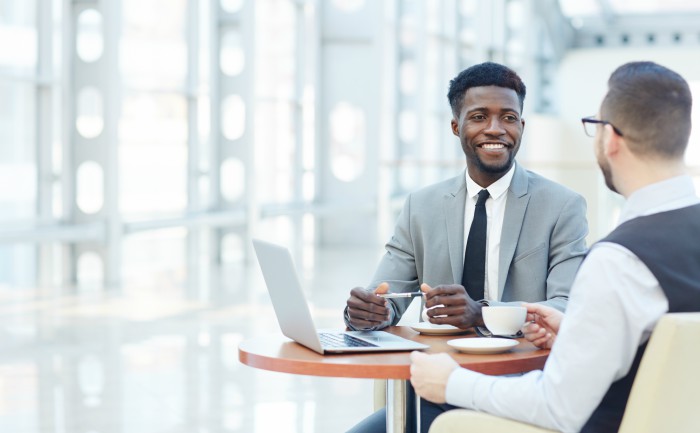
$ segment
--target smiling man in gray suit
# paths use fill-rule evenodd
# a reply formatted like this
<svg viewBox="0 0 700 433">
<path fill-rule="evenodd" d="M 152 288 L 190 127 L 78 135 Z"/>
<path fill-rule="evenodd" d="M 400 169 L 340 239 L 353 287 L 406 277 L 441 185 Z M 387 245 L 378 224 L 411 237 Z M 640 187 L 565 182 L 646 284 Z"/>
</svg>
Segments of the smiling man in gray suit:
<svg viewBox="0 0 700 433">
<path fill-rule="evenodd" d="M 519 76 L 503 65 L 488 62 L 467 68 L 450 82 L 448 97 L 453 113 L 451 129 L 459 139 L 466 158 L 466 170 L 458 176 L 410 194 L 399 217 L 393 236 L 386 246 L 386 252 L 369 287 L 352 289 L 345 313 L 346 324 L 353 329 L 379 329 L 397 323 L 411 299 L 386 299 L 377 295 L 382 293 L 426 291 L 426 304 L 431 323 L 453 325 L 464 329 L 483 325 L 481 307 L 519 301 L 540 302 L 564 311 L 574 276 L 586 252 L 585 237 L 588 232 L 583 198 L 569 189 L 524 169 L 515 162 L 525 124 L 521 116 L 526 90 Z M 384 432 L 383 415 L 379 412 L 352 430 L 359 432 Z M 478 257 L 474 258 L 471 238 L 481 238 L 481 246 L 476 248 Z M 431 414 L 422 409 L 422 421 L 431 422 Z M 475 226 L 486 232 L 477 236 Z"/>
<path fill-rule="evenodd" d="M 386 252 L 368 288 L 354 287 L 347 302 L 346 323 L 353 329 L 380 329 L 398 321 L 410 300 L 385 299 L 376 295 L 385 292 L 413 292 L 427 284 L 426 307 L 443 306 L 430 309 L 428 314 L 432 323 L 453 325 L 464 329 L 483 324 L 481 306 L 517 301 L 540 302 L 564 311 L 574 275 L 586 251 L 585 238 L 587 234 L 586 207 L 584 199 L 573 191 L 523 168 L 515 162 L 525 124 L 521 116 L 526 88 L 517 74 L 503 65 L 487 62 L 467 68 L 451 81 L 448 96 L 454 117 L 451 122 L 452 132 L 459 138 L 466 157 L 466 171 L 455 177 L 410 194 L 399 217 L 393 236 L 386 246 Z M 489 191 L 485 204 L 487 224 L 483 297 L 472 300 L 463 284 L 470 271 L 464 264 L 465 250 L 479 194 L 483 190 Z"/>
</svg>

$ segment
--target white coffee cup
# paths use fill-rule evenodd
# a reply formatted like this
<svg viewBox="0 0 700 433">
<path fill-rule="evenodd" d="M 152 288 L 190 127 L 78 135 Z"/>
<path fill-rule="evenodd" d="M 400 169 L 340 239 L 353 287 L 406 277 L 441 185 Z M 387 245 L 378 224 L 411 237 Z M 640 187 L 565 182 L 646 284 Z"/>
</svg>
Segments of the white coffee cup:
<svg viewBox="0 0 700 433">
<path fill-rule="evenodd" d="M 525 322 L 527 315 L 527 308 L 519 306 L 486 306 L 482 308 L 482 315 L 486 326 L 491 333 L 495 335 L 514 335 L 521 329 Z"/>
<path fill-rule="evenodd" d="M 427 311 L 431 309 L 436 308 L 444 307 L 444 305 L 442 304 L 438 304 L 440 305 L 437 305 L 427 309 L 423 309 L 421 316 L 424 322 L 429 322 L 430 318 L 427 314 Z M 438 316 L 434 316 L 437 317 L 448 317 L 445 315 L 440 315 Z"/>
</svg>

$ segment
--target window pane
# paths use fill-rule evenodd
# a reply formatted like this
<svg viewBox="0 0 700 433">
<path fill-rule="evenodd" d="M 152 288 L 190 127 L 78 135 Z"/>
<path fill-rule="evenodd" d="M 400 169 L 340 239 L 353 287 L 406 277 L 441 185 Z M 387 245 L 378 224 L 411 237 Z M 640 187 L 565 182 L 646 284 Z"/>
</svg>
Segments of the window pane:
<svg viewBox="0 0 700 433">
<path fill-rule="evenodd" d="M 129 216 L 178 212 L 185 210 L 187 199 L 186 179 L 187 175 L 187 108 L 185 96 L 169 94 L 128 93 L 124 97 L 122 115 L 119 125 L 120 210 Z"/>
<path fill-rule="evenodd" d="M 409 60 L 405 60 L 400 64 L 399 69 L 400 80 L 399 87 L 402 93 L 407 95 L 411 95 L 415 93 L 417 86 L 417 81 L 418 77 L 417 66 L 415 61 Z"/>
<path fill-rule="evenodd" d="M 221 0 L 221 6 L 224 11 L 230 13 L 236 13 L 240 11 L 243 5 L 243 0 Z"/>
<path fill-rule="evenodd" d="M 35 140 L 36 92 L 32 86 L 15 82 L 0 82 L 0 119 L 0 209 L 0 222 L 24 220 L 35 216 L 36 185 Z"/>
<path fill-rule="evenodd" d="M 415 141 L 417 137 L 417 133 L 418 119 L 415 112 L 412 110 L 402 110 L 399 115 L 399 126 L 398 130 L 399 136 L 403 142 L 411 142 Z"/>
<path fill-rule="evenodd" d="M 222 132 L 225 137 L 230 140 L 237 140 L 242 137 L 245 132 L 246 106 L 241 96 L 235 94 L 226 97 L 222 102 L 221 115 L 221 122 Z"/>
<path fill-rule="evenodd" d="M 187 63 L 187 50 L 185 36 L 186 29 L 185 24 L 186 0 L 123 0 L 123 25 L 120 52 L 120 64 L 125 85 L 151 88 L 172 87 L 183 87 L 185 83 Z"/>
<path fill-rule="evenodd" d="M 77 170 L 76 181 L 76 199 L 78 208 L 83 212 L 87 214 L 93 214 L 98 212 L 102 209 L 104 202 L 104 170 L 99 164 L 93 161 L 86 161 L 79 166 Z"/>
<path fill-rule="evenodd" d="M 76 43 L 76 48 L 79 58 L 86 62 L 93 62 L 99 59 L 102 55 L 104 46 L 103 37 L 102 15 L 95 9 L 90 8 L 81 12 L 78 18 L 78 25 Z"/>
<path fill-rule="evenodd" d="M 221 184 L 220 186 L 222 195 L 227 201 L 234 202 L 238 200 L 243 194 L 245 190 L 245 167 L 239 159 L 233 158 L 229 158 L 222 163 L 220 173 Z"/>
<path fill-rule="evenodd" d="M 242 40 L 240 32 L 235 30 L 228 30 L 223 36 L 221 40 L 220 59 L 220 65 L 223 73 L 230 76 L 237 76 L 242 72 L 245 66 L 245 54 L 242 45 Z"/>
<path fill-rule="evenodd" d="M 97 253 L 93 251 L 85 251 L 78 257 L 77 266 L 77 279 L 78 285 L 82 288 L 99 289 L 104 283 L 104 263 L 101 256 Z"/>
<path fill-rule="evenodd" d="M 103 112 L 103 105 L 101 93 L 96 87 L 89 86 L 84 88 L 78 93 L 77 106 L 77 112 L 76 127 L 81 136 L 87 138 L 94 138 L 101 134 L 104 125 Z"/>
<path fill-rule="evenodd" d="M 365 0 L 333 0 L 333 5 L 340 10 L 344 12 L 350 13 L 351 12 L 355 12 L 363 8 L 365 4 Z"/>
<path fill-rule="evenodd" d="M 35 279 L 37 270 L 36 267 L 36 247 L 32 244 L 0 244 L 0 289 L 4 286 L 15 288 L 20 287 L 31 287 L 36 285 Z"/>
<path fill-rule="evenodd" d="M 31 73 L 36 69 L 37 54 L 36 9 L 36 0 L 24 0 L 22 1 L 0 1 L 0 49 L 0 71 L 19 73 Z"/>
<path fill-rule="evenodd" d="M 257 167 L 256 173 L 266 173 L 266 176 L 258 176 L 256 180 L 256 192 L 260 200 L 264 202 L 287 202 L 292 200 L 295 184 L 299 180 L 294 178 L 294 162 L 296 145 L 294 132 L 293 109 L 292 103 L 279 102 L 275 103 L 267 102 L 259 102 L 257 107 L 256 120 L 256 142 L 261 144 L 255 147 Z M 274 129 L 269 127 L 275 125 Z"/>
<path fill-rule="evenodd" d="M 331 156 L 332 172 L 338 179 L 348 182 L 355 180 L 364 169 L 366 146 L 366 115 L 362 109 L 347 102 L 338 102 L 331 111 L 330 116 L 331 150 Z"/>
<path fill-rule="evenodd" d="M 256 79 L 256 93 L 259 98 L 291 99 L 295 97 L 295 87 L 296 43 L 296 14 L 292 2 L 276 0 L 257 3 L 255 43 Z"/>
</svg>

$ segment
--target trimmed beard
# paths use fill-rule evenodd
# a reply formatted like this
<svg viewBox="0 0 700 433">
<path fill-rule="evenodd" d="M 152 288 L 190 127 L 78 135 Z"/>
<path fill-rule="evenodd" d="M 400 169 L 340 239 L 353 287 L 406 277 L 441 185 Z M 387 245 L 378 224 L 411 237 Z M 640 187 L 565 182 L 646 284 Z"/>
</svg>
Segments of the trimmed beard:
<svg viewBox="0 0 700 433">
<path fill-rule="evenodd" d="M 497 166 L 489 165 L 485 164 L 476 153 L 474 154 L 475 158 L 475 162 L 478 168 L 482 171 L 486 173 L 493 174 L 504 174 L 508 172 L 513 165 L 513 162 L 515 157 L 515 153 L 509 152 L 508 158 L 505 163 Z"/>
<path fill-rule="evenodd" d="M 610 190 L 615 193 L 619 193 L 614 185 L 612 177 L 612 171 L 608 163 L 599 160 L 598 163 L 600 169 L 604 177 L 605 183 Z"/>
</svg>

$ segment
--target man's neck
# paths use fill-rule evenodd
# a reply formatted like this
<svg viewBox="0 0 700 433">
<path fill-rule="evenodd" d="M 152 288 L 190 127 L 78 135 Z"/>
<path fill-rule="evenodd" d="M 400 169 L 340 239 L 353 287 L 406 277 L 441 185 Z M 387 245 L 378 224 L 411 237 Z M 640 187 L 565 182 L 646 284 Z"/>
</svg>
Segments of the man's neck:
<svg viewBox="0 0 700 433">
<path fill-rule="evenodd" d="M 474 173 L 470 172 L 469 166 L 467 170 L 467 175 L 478 185 L 482 188 L 487 188 L 491 185 L 505 176 L 514 169 L 515 164 L 512 164 L 506 171 L 499 173 L 488 173 L 481 171 L 473 169 Z"/>
<path fill-rule="evenodd" d="M 647 186 L 675 177 L 686 174 L 685 166 L 683 160 L 666 160 L 662 161 L 656 160 L 638 160 L 626 167 L 626 175 L 620 177 L 620 181 L 615 185 L 619 192 L 626 198 L 638 190 Z"/>
</svg>

